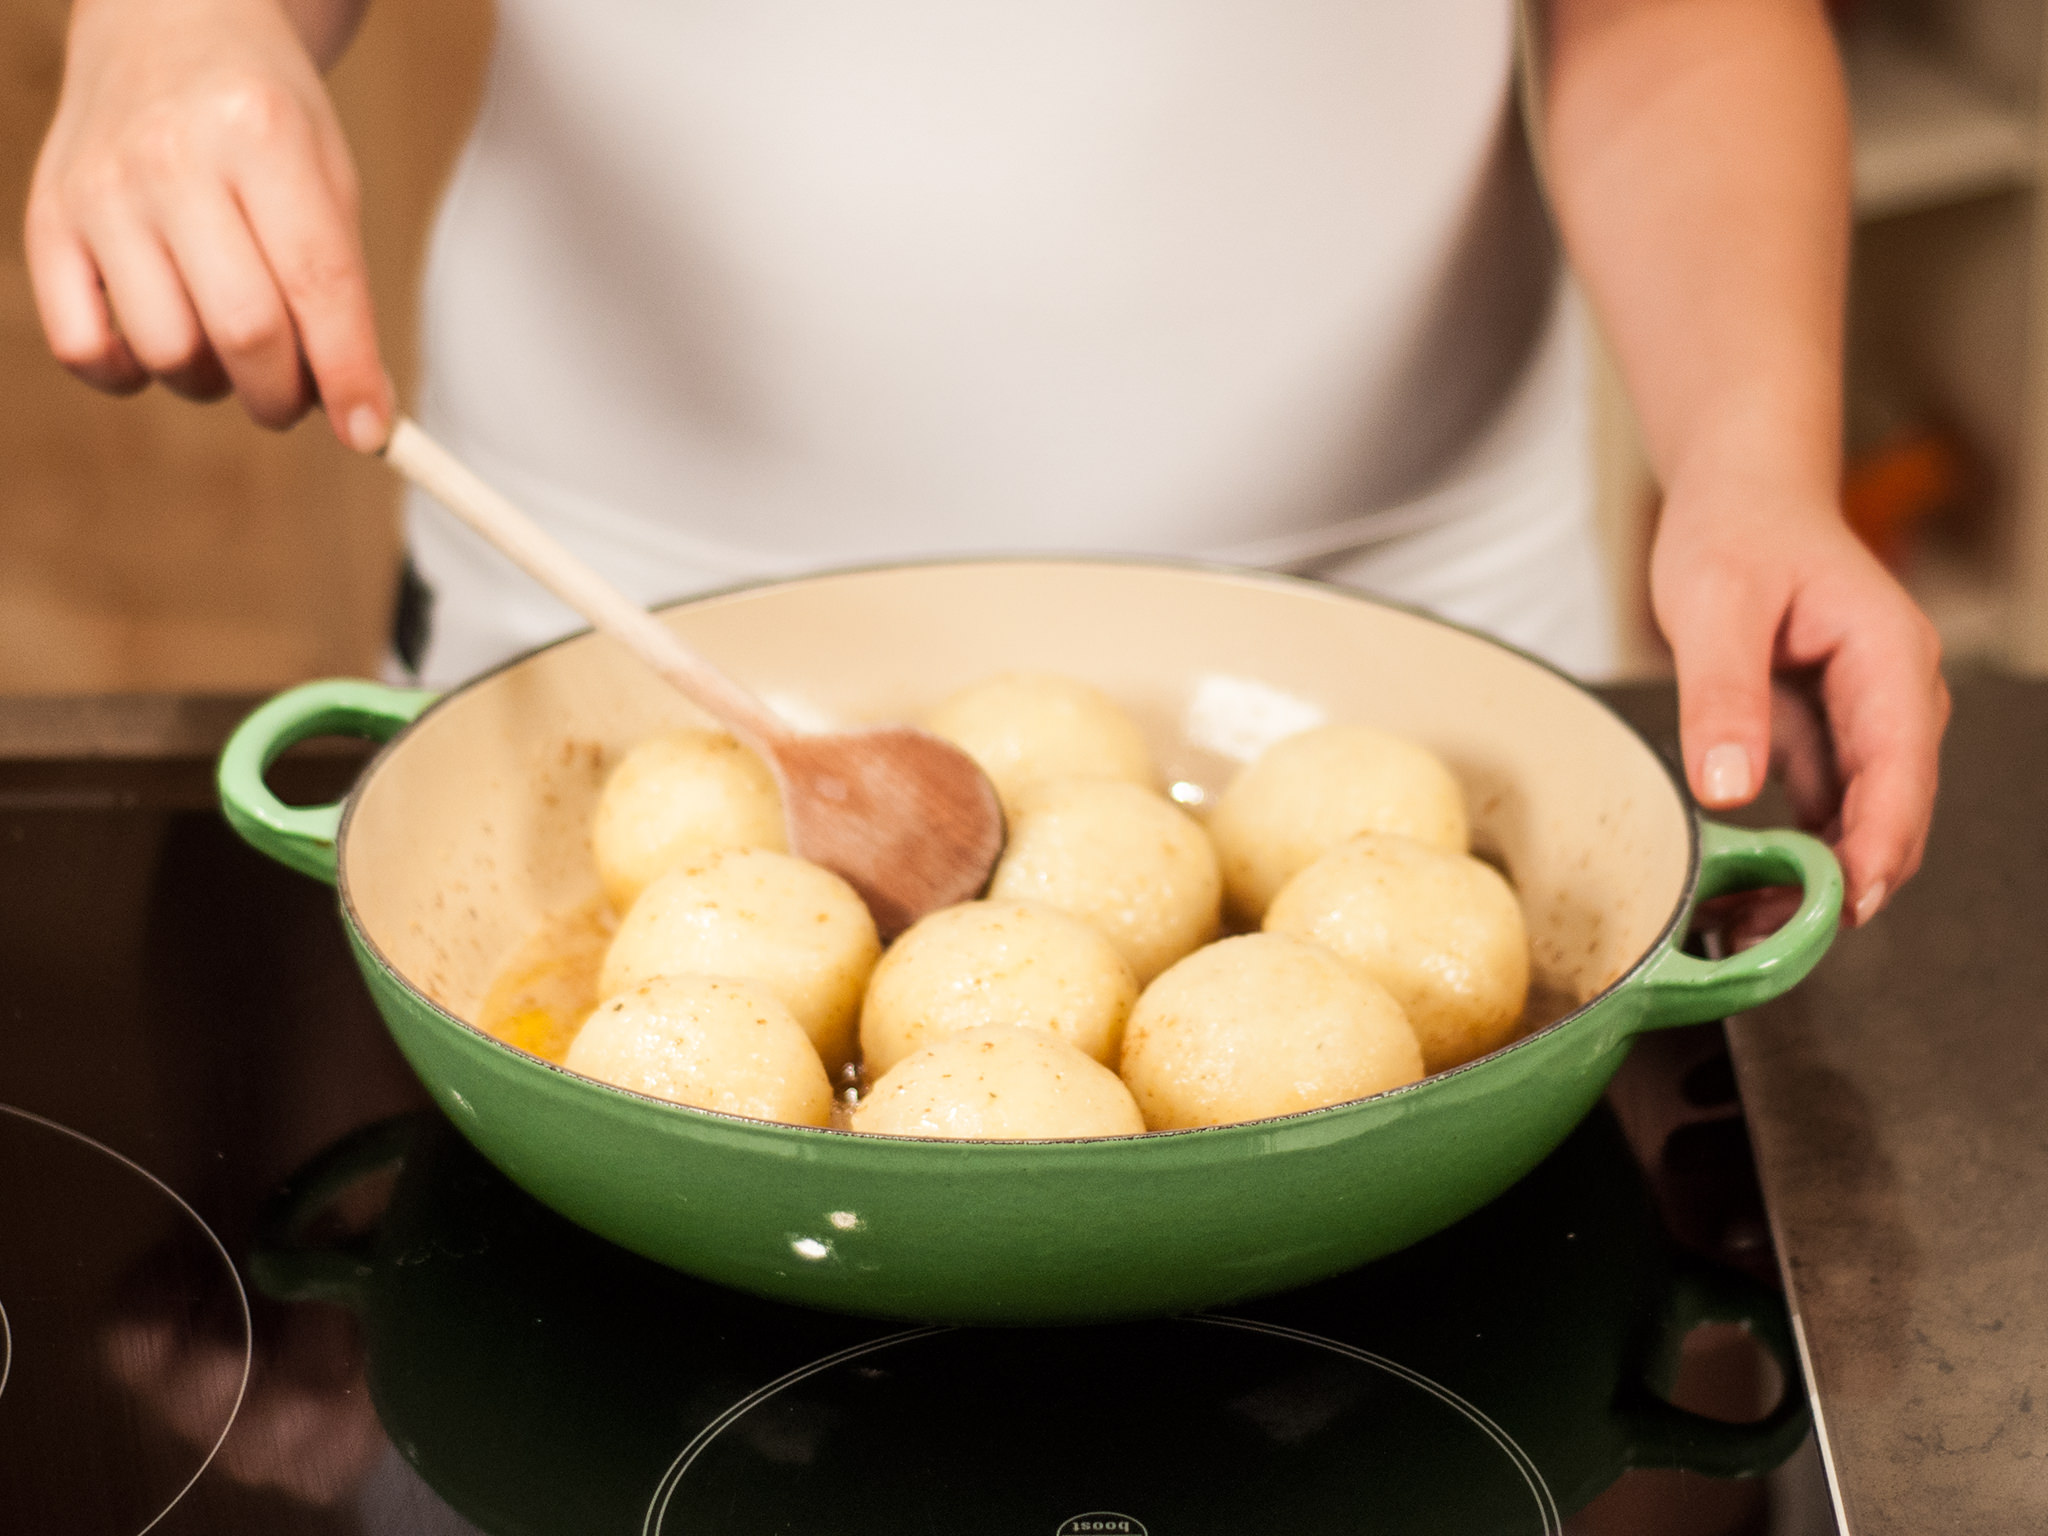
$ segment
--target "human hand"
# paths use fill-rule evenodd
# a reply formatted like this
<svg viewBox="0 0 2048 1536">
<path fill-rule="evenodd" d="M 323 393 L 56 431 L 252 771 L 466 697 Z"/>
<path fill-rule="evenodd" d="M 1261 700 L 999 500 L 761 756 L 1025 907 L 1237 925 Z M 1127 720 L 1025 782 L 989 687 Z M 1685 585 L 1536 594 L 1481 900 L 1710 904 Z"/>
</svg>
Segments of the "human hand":
<svg viewBox="0 0 2048 1536">
<path fill-rule="evenodd" d="M 1829 837 L 1845 871 L 1847 913 L 1853 923 L 1868 922 L 1920 864 L 1933 809 L 1940 741 L 1949 713 L 1949 694 L 1939 671 L 1940 645 L 1932 625 L 1899 584 L 1850 532 L 1833 504 L 1818 496 L 1790 500 L 1761 486 L 1726 477 L 1672 486 L 1651 559 L 1655 615 L 1674 651 L 1679 685 L 1682 747 L 1688 780 L 1702 805 L 1718 810 L 1749 803 L 1775 766 L 1803 823 Z"/>
<path fill-rule="evenodd" d="M 259 1301 L 258 1357 L 252 1375 L 240 1339 L 227 1339 L 170 1306 L 169 1298 L 147 1297 L 141 1310 L 126 1310 L 107 1324 L 99 1340 L 101 1360 L 143 1413 L 201 1455 L 213 1451 L 223 1425 L 232 1425 L 212 1464 L 219 1474 L 247 1487 L 274 1489 L 304 1504 L 331 1505 L 355 1493 L 388 1443 L 363 1382 L 362 1333 L 355 1317 L 340 1307 L 319 1304 L 273 1305 Z"/>
<path fill-rule="evenodd" d="M 276 0 L 80 0 L 73 14 L 59 105 L 32 179 L 25 224 L 27 256 L 37 305 L 52 351 L 73 373 L 104 391 L 131 394 L 155 378 L 189 399 L 210 400 L 234 391 L 256 422 L 281 429 L 323 402 L 338 437 L 361 452 L 381 448 L 393 413 L 392 391 L 380 357 L 358 228 L 358 191 L 352 160 L 306 43 Z"/>
</svg>

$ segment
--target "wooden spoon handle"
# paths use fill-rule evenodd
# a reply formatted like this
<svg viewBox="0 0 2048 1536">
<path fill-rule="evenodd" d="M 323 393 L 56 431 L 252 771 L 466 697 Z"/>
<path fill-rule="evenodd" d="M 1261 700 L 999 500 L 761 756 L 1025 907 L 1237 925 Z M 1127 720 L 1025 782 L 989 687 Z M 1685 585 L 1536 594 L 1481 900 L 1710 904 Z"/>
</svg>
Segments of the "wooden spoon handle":
<svg viewBox="0 0 2048 1536">
<path fill-rule="evenodd" d="M 794 733 L 758 699 L 677 638 L 666 626 L 624 595 L 486 483 L 408 417 L 398 419 L 382 454 L 402 475 L 435 498 L 599 630 L 617 640 L 697 704 L 735 731 L 760 750 Z"/>
</svg>

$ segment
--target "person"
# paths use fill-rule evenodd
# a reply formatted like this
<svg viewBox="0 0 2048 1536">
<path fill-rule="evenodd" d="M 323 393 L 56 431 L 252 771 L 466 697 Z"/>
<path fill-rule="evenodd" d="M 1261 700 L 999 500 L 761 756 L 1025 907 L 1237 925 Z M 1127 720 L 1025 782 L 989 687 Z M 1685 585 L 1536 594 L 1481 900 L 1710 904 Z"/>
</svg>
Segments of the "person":
<svg viewBox="0 0 2048 1536">
<path fill-rule="evenodd" d="M 1933 627 L 1845 526 L 1838 509 L 1848 126 L 1840 68 L 1819 0 L 1552 0 L 1518 26 L 1513 0 L 1059 0 L 1024 8 L 919 0 L 608 3 L 502 0 L 487 101 L 439 218 L 426 284 L 424 422 L 625 589 L 648 601 L 762 574 L 944 550 L 1109 549 L 1203 556 L 1303 571 L 1421 604 L 1591 674 L 1611 661 L 1613 634 L 1590 525 L 1581 326 L 1552 225 L 1621 362 L 1665 496 L 1650 567 L 1654 612 L 1676 658 L 1685 774 L 1709 809 L 1748 803 L 1777 757 L 1801 816 L 1835 837 L 1853 921 L 1868 921 L 1921 861 L 1948 704 Z M 352 160 L 320 80 L 354 31 L 364 0 L 76 0 L 60 101 L 32 181 L 25 235 L 37 306 L 55 356 L 98 388 L 238 396 L 257 422 L 281 428 L 320 403 L 345 444 L 376 452 L 395 417 L 361 258 Z M 434 606 L 422 671 L 452 681 L 574 624 L 431 506 L 408 507 L 410 554 Z"/>
</svg>

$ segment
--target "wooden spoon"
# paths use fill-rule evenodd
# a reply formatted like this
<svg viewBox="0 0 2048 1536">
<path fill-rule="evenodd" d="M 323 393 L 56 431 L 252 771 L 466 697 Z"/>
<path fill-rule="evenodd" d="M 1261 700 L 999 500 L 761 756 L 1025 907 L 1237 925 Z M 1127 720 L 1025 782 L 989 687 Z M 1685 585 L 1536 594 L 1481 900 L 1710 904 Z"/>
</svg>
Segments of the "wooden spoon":
<svg viewBox="0 0 2048 1536">
<path fill-rule="evenodd" d="M 397 420 L 383 455 L 407 479 L 429 493 L 592 624 L 631 651 L 768 762 L 779 781 L 792 852 L 846 878 L 866 902 L 885 941 L 929 911 L 971 899 L 984 890 L 1003 845 L 1004 826 L 997 796 L 983 772 L 963 751 L 923 731 L 899 725 L 821 734 L 801 734 L 563 547 L 408 418 Z"/>
</svg>

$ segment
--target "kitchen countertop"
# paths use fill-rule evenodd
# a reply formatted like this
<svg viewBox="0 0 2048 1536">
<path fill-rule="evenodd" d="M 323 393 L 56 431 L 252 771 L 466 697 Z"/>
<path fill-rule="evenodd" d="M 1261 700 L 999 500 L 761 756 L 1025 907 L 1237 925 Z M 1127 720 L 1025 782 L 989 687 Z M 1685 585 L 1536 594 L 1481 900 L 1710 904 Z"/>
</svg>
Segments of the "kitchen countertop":
<svg viewBox="0 0 2048 1536">
<path fill-rule="evenodd" d="M 1939 815 L 1922 874 L 1869 929 L 1845 934 L 1811 979 L 1783 1000 L 1729 1024 L 1738 1075 L 1846 1536 L 1955 1532 L 1981 1536 L 2048 1530 L 2048 1010 L 2048 948 L 2039 937 L 2048 890 L 2048 683 L 1979 676 L 1958 681 Z M 0 699 L 0 759 L 8 759 L 5 793 L 90 799 L 97 765 L 144 757 L 162 761 L 162 794 L 180 802 L 205 795 L 214 743 L 255 699 Z M 1607 695 L 1661 747 L 1676 740 L 1669 687 L 1628 686 Z M 310 743 L 286 774 L 310 789 L 345 776 L 352 758 Z"/>
</svg>

